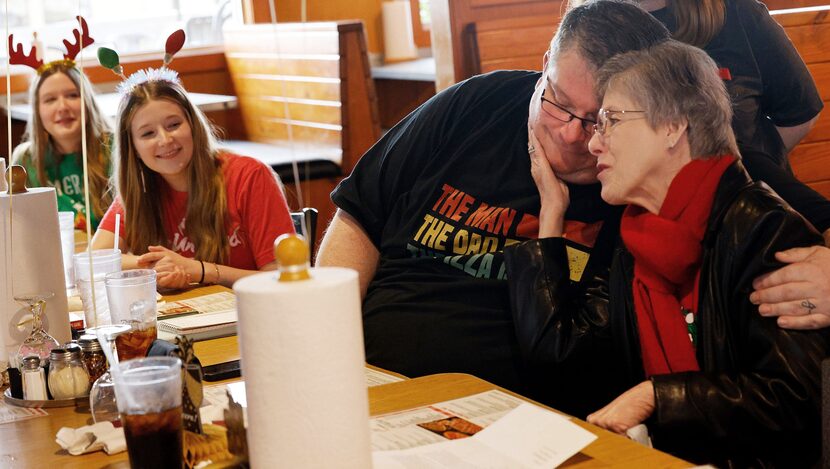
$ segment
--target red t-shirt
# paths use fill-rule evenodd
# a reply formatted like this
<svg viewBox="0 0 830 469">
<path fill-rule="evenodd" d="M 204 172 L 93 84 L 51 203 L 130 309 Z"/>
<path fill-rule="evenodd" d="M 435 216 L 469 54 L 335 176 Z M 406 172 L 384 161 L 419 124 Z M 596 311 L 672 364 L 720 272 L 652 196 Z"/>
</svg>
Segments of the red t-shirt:
<svg viewBox="0 0 830 469">
<path fill-rule="evenodd" d="M 226 190 L 229 219 L 227 225 L 227 234 L 231 248 L 228 266 L 255 271 L 274 260 L 273 243 L 278 235 L 295 232 L 284 196 L 271 169 L 256 159 L 228 154 L 220 156 Z M 162 218 L 168 238 L 167 247 L 186 257 L 193 258 L 195 254 L 194 240 L 189 239 L 185 226 L 188 198 L 188 193 L 175 191 L 162 181 Z M 117 197 L 103 217 L 99 229 L 115 232 L 115 214 L 121 214 L 120 235 L 123 239 L 126 233 L 124 210 Z"/>
</svg>

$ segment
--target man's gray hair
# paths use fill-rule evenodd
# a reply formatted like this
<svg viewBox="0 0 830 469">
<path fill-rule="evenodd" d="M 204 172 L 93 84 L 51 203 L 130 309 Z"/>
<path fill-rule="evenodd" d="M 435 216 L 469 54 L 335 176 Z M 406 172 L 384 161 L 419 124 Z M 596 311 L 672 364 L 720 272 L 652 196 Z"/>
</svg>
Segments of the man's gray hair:
<svg viewBox="0 0 830 469">
<path fill-rule="evenodd" d="M 688 123 L 688 137 L 692 158 L 703 158 L 726 154 L 739 155 L 735 138 L 731 125 L 732 115 L 731 101 L 714 62 L 703 50 L 671 39 L 646 50 L 628 52 L 614 57 L 603 66 L 597 74 L 596 88 L 599 100 L 612 87 L 624 94 L 644 110 L 651 128 L 666 124 Z"/>
<path fill-rule="evenodd" d="M 550 47 L 551 59 L 555 60 L 561 53 L 575 50 L 594 70 L 599 68 L 608 60 L 617 54 L 633 50 L 640 50 L 670 39 L 670 34 L 664 25 L 639 6 L 627 0 L 592 0 L 570 9 L 564 16 Z"/>
</svg>

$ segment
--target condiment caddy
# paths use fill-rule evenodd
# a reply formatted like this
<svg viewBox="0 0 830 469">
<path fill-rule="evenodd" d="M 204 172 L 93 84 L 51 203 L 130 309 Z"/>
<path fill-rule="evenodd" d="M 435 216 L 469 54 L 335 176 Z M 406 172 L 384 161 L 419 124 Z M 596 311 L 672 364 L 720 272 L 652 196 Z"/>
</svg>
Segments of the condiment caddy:
<svg viewBox="0 0 830 469">
<path fill-rule="evenodd" d="M 82 336 L 78 343 L 72 342 L 50 349 L 48 360 L 44 360 L 38 355 L 24 356 L 19 364 L 20 386 L 13 385 L 5 390 L 4 397 L 6 403 L 22 407 L 33 407 L 44 408 L 88 405 L 88 398 L 91 385 L 108 367 L 97 339 L 93 336 Z"/>
</svg>

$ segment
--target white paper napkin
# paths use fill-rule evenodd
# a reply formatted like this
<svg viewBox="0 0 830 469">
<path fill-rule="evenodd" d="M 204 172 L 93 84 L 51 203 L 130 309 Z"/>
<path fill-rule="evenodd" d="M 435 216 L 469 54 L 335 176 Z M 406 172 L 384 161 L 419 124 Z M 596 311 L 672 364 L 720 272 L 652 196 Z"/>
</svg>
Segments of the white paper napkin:
<svg viewBox="0 0 830 469">
<path fill-rule="evenodd" d="M 56 436 L 56 442 L 64 449 L 73 455 L 79 455 L 103 449 L 106 453 L 110 455 L 122 452 L 126 450 L 126 443 L 123 428 L 115 428 L 111 422 L 100 422 L 93 425 L 84 426 L 76 429 L 64 427 L 59 430 Z"/>
<path fill-rule="evenodd" d="M 630 439 L 641 444 L 650 448 L 654 448 L 652 442 L 648 432 L 647 426 L 644 424 L 640 424 L 630 428 L 626 432 L 626 436 Z"/>
</svg>

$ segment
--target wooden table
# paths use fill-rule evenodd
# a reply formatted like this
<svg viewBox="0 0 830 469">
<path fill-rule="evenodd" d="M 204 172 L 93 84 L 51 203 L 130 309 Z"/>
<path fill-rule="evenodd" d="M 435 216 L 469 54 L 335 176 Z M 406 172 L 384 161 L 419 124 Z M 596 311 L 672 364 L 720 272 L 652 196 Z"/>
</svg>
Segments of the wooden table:
<svg viewBox="0 0 830 469">
<path fill-rule="evenodd" d="M 238 104 L 237 96 L 200 93 L 188 93 L 188 96 L 194 104 L 204 112 L 216 111 L 236 108 Z M 95 96 L 96 102 L 103 114 L 109 117 L 114 117 L 117 113 L 118 106 L 121 95 L 117 93 L 100 93 Z M 32 106 L 28 103 L 15 103 L 8 109 L 12 119 L 27 122 L 31 116 L 32 110 Z"/>
<path fill-rule="evenodd" d="M 80 456 L 70 456 L 54 442 L 54 436 L 62 426 L 76 427 L 91 423 L 90 414 L 82 409 L 60 408 L 49 410 L 50 416 L 0 425 L 0 439 L 3 443 L 0 452 L 0 466 L 14 468 L 48 467 L 73 468 L 129 468 L 126 452 L 111 456 L 98 452 Z M 470 375 L 460 374 L 438 374 L 369 388 L 370 410 L 371 415 L 379 415 L 412 408 L 501 388 Z M 598 428 L 585 422 L 574 419 L 577 424 L 597 435 L 598 439 L 565 463 L 563 467 L 585 468 L 600 467 L 640 467 L 685 468 L 693 465 L 663 453 L 646 448 L 623 437 Z"/>
<path fill-rule="evenodd" d="M 543 407 L 547 407 L 471 375 L 463 374 L 437 374 L 369 388 L 370 415 L 379 415 L 423 406 L 438 402 L 455 399 L 497 389 Z M 694 465 L 662 452 L 647 448 L 624 437 L 607 431 L 578 419 L 572 419 L 576 424 L 597 435 L 598 439 L 593 442 L 582 451 L 564 463 L 561 467 L 586 468 L 617 467 L 646 468 L 688 468 Z"/>
<path fill-rule="evenodd" d="M 76 427 L 92 423 L 91 415 L 86 408 L 48 408 L 49 416 L 0 425 L 0 468 L 15 468 L 50 467 L 57 468 L 129 468 L 126 451 L 109 457 L 101 451 L 81 456 L 70 456 L 54 442 L 57 431 L 63 426 Z M 438 374 L 369 388 L 370 414 L 376 415 L 405 410 L 496 389 L 521 397 L 483 380 L 467 374 Z M 582 421 L 574 419 L 577 424 L 597 435 L 598 439 L 565 463 L 563 467 L 587 468 L 596 467 L 639 467 L 684 468 L 692 465 L 664 453 L 646 448 L 623 437 L 606 431 Z M 195 352 L 205 366 L 239 358 L 237 338 L 233 336 L 194 343 Z M 173 295 L 164 296 L 166 300 L 173 301 L 229 290 L 221 286 L 209 286 Z"/>
</svg>

